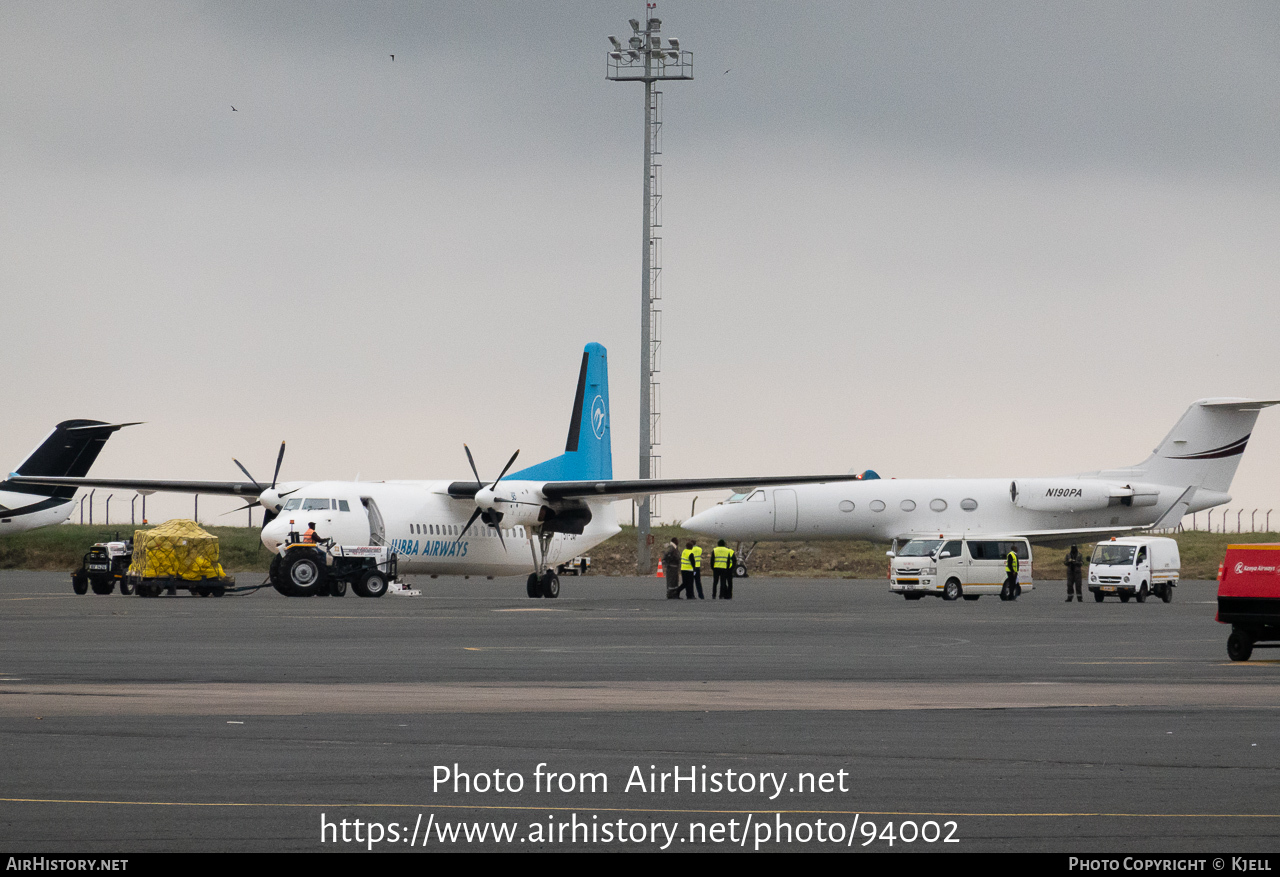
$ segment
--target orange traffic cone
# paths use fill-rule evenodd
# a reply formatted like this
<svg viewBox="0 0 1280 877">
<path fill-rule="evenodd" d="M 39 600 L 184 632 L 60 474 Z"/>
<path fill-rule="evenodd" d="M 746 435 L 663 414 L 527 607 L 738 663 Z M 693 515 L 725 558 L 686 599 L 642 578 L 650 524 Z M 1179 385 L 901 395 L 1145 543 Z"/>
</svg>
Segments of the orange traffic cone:
<svg viewBox="0 0 1280 877">
<path fill-rule="evenodd" d="M 657 565 L 657 571 L 655 577 L 660 578 L 665 578 L 662 562 L 660 560 Z"/>
</svg>

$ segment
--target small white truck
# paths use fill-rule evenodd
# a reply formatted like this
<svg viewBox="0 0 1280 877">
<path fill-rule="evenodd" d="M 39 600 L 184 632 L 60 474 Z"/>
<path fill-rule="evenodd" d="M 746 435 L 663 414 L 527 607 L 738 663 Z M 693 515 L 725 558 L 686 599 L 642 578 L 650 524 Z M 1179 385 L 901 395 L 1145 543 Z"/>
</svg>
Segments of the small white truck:
<svg viewBox="0 0 1280 877">
<path fill-rule="evenodd" d="M 1137 536 L 1114 538 L 1097 544 L 1090 559 L 1088 577 L 1088 587 L 1097 602 L 1101 602 L 1108 596 L 1118 596 L 1122 603 L 1136 597 L 1138 602 L 1145 602 L 1147 597 L 1153 594 L 1168 604 L 1171 600 L 1180 575 L 1180 558 L 1177 540 L 1167 537 Z"/>
</svg>

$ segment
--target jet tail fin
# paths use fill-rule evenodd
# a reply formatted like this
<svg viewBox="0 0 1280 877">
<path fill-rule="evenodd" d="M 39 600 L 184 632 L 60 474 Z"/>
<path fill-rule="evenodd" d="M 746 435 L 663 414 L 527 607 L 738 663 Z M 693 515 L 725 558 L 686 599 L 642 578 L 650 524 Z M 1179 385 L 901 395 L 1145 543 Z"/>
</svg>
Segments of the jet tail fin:
<svg viewBox="0 0 1280 877">
<path fill-rule="evenodd" d="M 612 470 L 607 361 L 607 351 L 601 344 L 591 343 L 584 348 L 565 452 L 558 456 L 506 476 L 510 480 L 557 481 L 612 480 Z"/>
<path fill-rule="evenodd" d="M 109 437 L 118 430 L 133 423 L 109 423 L 93 420 L 76 419 L 61 422 L 17 468 L 12 474 L 27 476 L 84 477 L 98 456 Z M 23 484 L 9 485 L 7 489 L 22 493 L 64 499 L 73 498 L 76 487 Z"/>
<path fill-rule="evenodd" d="M 1157 484 L 1194 487 L 1221 493 L 1227 493 L 1260 411 L 1265 407 L 1280 404 L 1280 400 L 1254 400 L 1238 398 L 1215 398 L 1196 401 L 1190 406 L 1175 426 L 1146 461 L 1133 468 L 1143 470 L 1142 480 Z"/>
</svg>

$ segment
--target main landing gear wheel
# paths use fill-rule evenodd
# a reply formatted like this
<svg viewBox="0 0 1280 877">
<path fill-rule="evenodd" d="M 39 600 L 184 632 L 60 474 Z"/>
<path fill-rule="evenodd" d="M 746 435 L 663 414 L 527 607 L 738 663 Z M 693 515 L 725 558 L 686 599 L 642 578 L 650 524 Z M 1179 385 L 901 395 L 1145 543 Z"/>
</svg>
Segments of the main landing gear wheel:
<svg viewBox="0 0 1280 877">
<path fill-rule="evenodd" d="M 531 573 L 527 580 L 526 586 L 527 596 L 530 598 L 538 598 L 542 597 L 541 587 L 539 581 L 539 577 L 537 573 Z"/>
<path fill-rule="evenodd" d="M 553 572 L 549 571 L 543 574 L 541 582 L 541 591 L 543 597 L 550 598 L 558 598 L 560 589 L 559 577 Z"/>
<path fill-rule="evenodd" d="M 357 593 L 362 597 L 375 598 L 383 596 L 388 590 L 388 583 L 384 574 L 376 570 L 369 570 L 362 575 L 356 586 Z"/>
<path fill-rule="evenodd" d="M 1238 631 L 1233 631 L 1229 636 L 1227 642 L 1227 651 L 1229 658 L 1233 661 L 1246 661 L 1250 658 L 1253 648 L 1252 638 Z"/>
<path fill-rule="evenodd" d="M 294 596 L 310 596 L 319 593 L 324 583 L 325 570 L 321 562 L 312 553 L 298 553 L 290 557 L 286 557 L 283 566 L 284 579 Z"/>
<path fill-rule="evenodd" d="M 943 599 L 947 601 L 954 601 L 962 596 L 962 590 L 960 582 L 954 578 L 945 583 L 943 594 Z"/>
</svg>

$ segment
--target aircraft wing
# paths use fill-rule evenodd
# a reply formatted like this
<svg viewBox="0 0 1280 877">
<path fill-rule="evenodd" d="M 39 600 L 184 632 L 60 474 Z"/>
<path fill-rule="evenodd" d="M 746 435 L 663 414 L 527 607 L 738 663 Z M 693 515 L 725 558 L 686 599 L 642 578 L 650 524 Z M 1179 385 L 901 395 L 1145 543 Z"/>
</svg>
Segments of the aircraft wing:
<svg viewBox="0 0 1280 877">
<path fill-rule="evenodd" d="M 594 497 L 614 499 L 639 498 L 656 494 L 686 492 L 696 490 L 735 489 L 744 490 L 763 486 L 820 483 L 857 480 L 859 476 L 850 474 L 814 476 L 775 476 L 732 478 L 622 480 L 545 482 L 540 490 L 548 500 L 589 498 Z M 483 485 L 473 482 L 452 482 L 447 489 L 448 495 L 456 499 L 473 498 Z"/>
<path fill-rule="evenodd" d="M 766 486 L 836 482 L 858 480 L 859 476 L 851 474 L 810 476 L 778 476 L 689 479 L 647 479 L 625 480 L 547 482 L 541 488 L 543 495 L 550 499 L 577 499 L 595 497 L 607 497 L 612 499 L 639 498 L 656 494 L 686 492 L 696 490 L 736 489 L 740 492 L 746 489 Z"/>
<path fill-rule="evenodd" d="M 25 484 L 95 488 L 99 487 L 146 492 L 176 492 L 198 494 L 256 497 L 266 488 L 253 482 L 191 481 L 175 481 L 153 480 L 35 476 L 12 475 L 7 481 L 12 484 Z"/>
</svg>

